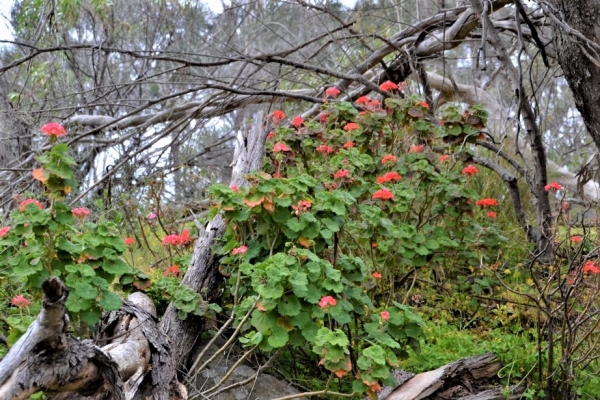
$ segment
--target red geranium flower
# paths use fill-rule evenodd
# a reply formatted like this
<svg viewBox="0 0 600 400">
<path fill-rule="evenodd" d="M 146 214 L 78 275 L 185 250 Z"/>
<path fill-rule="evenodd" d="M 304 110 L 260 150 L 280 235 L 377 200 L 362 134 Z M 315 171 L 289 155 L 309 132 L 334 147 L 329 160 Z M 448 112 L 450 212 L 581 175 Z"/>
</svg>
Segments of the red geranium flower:
<svg viewBox="0 0 600 400">
<path fill-rule="evenodd" d="M 572 236 L 570 239 L 570 241 L 574 243 L 578 243 L 582 241 L 583 239 L 582 237 L 577 235 L 578 236 Z"/>
<path fill-rule="evenodd" d="M 35 199 L 27 199 L 23 201 L 22 201 L 19 206 L 19 210 L 23 212 L 24 211 L 26 210 L 26 206 L 30 204 L 35 204 L 41 211 L 43 208 L 43 207 L 39 201 Z"/>
<path fill-rule="evenodd" d="M 169 267 L 165 270 L 164 274 L 165 276 L 169 276 L 171 273 L 174 277 L 178 277 L 181 273 L 178 266 L 177 265 L 173 265 Z"/>
<path fill-rule="evenodd" d="M 271 131 L 272 132 L 269 132 L 266 138 L 266 140 L 270 140 L 274 138 L 275 136 L 275 132 Z"/>
<path fill-rule="evenodd" d="M 335 306 L 337 303 L 336 299 L 331 296 L 325 296 L 318 303 L 321 308 L 327 308 L 330 306 Z"/>
<path fill-rule="evenodd" d="M 474 175 L 478 173 L 478 170 L 475 166 L 471 165 L 466 166 L 468 167 L 463 168 L 462 173 L 464 175 Z"/>
<path fill-rule="evenodd" d="M 7 235 L 11 229 L 11 227 L 9 226 L 4 227 L 0 228 L 0 237 L 3 237 Z"/>
<path fill-rule="evenodd" d="M 444 162 L 448 160 L 450 157 L 450 155 L 441 155 L 440 158 L 440 162 Z"/>
<path fill-rule="evenodd" d="M 372 197 L 373 199 L 390 200 L 394 200 L 394 196 L 392 192 L 390 190 L 386 189 L 380 189 L 375 192 Z"/>
<path fill-rule="evenodd" d="M 372 274 L 373 278 L 380 279 L 382 278 L 382 276 L 379 272 L 375 272 Z"/>
<path fill-rule="evenodd" d="M 388 321 L 390 316 L 389 312 L 387 311 L 382 311 L 380 314 L 381 318 L 386 321 Z"/>
<path fill-rule="evenodd" d="M 246 253 L 248 249 L 247 246 L 241 246 L 237 248 L 234 248 L 231 253 L 233 255 L 244 254 Z"/>
<path fill-rule="evenodd" d="M 68 135 L 65 129 L 62 125 L 61 125 L 57 123 L 53 122 L 45 124 L 41 127 L 40 131 L 48 136 L 55 137 L 60 137 Z"/>
<path fill-rule="evenodd" d="M 495 199 L 491 198 L 485 198 L 483 199 L 477 200 L 476 203 L 477 206 L 485 207 L 498 206 L 498 202 Z"/>
<path fill-rule="evenodd" d="M 326 123 L 328 118 L 328 114 L 324 113 L 321 113 L 319 116 L 319 121 L 324 124 L 325 123 Z"/>
<path fill-rule="evenodd" d="M 73 216 L 78 219 L 81 220 L 82 220 L 90 215 L 90 210 L 86 208 L 82 207 L 81 207 L 71 210 Z"/>
<path fill-rule="evenodd" d="M 280 110 L 275 110 L 273 113 L 273 123 L 277 123 L 285 119 L 285 115 L 286 116 L 284 112 Z"/>
<path fill-rule="evenodd" d="M 348 123 L 342 128 L 346 131 L 359 130 L 361 126 L 355 123 L 351 122 L 349 123 Z"/>
<path fill-rule="evenodd" d="M 124 239 L 124 243 L 127 245 L 133 245 L 131 244 L 135 243 L 135 239 L 131 237 L 128 237 Z"/>
<path fill-rule="evenodd" d="M 370 100 L 371 99 L 367 96 L 362 96 L 357 99 L 356 99 L 355 103 L 359 105 L 366 105 Z"/>
<path fill-rule="evenodd" d="M 381 161 L 382 164 L 385 164 L 389 162 L 392 163 L 396 163 L 397 161 L 397 160 L 396 156 L 389 154 L 388 154 L 384 156 Z"/>
<path fill-rule="evenodd" d="M 583 272 L 586 273 L 600 274 L 600 269 L 596 266 L 594 261 L 588 261 L 584 264 L 583 268 Z"/>
<path fill-rule="evenodd" d="M 20 309 L 22 309 L 31 305 L 31 301 L 24 297 L 24 296 L 20 294 L 16 296 L 11 300 L 11 304 L 19 308 Z"/>
<path fill-rule="evenodd" d="M 495 219 L 497 217 L 497 213 L 492 211 L 489 211 L 487 214 L 488 217 L 492 219 Z"/>
<path fill-rule="evenodd" d="M 397 172 L 393 171 L 392 172 L 388 172 L 382 176 L 381 177 L 377 177 L 377 183 L 382 184 L 389 181 L 397 181 L 401 179 L 401 177 Z"/>
<path fill-rule="evenodd" d="M 320 152 L 324 154 L 329 154 L 334 150 L 329 146 L 325 145 L 321 145 L 316 148 L 316 151 Z"/>
<path fill-rule="evenodd" d="M 325 94 L 327 96 L 329 96 L 335 98 L 341 93 L 339 89 L 336 87 L 330 87 L 326 89 Z"/>
<path fill-rule="evenodd" d="M 381 102 L 377 100 L 371 100 L 368 105 L 368 108 L 373 109 L 379 109 L 381 106 Z"/>
<path fill-rule="evenodd" d="M 291 150 L 286 144 L 279 142 L 275 144 L 273 148 L 273 152 L 287 152 Z"/>
<path fill-rule="evenodd" d="M 350 141 L 349 141 L 345 143 L 344 143 L 343 147 L 347 149 L 354 147 L 354 142 Z"/>
<path fill-rule="evenodd" d="M 398 89 L 398 85 L 390 81 L 385 81 L 387 82 L 383 82 L 380 86 L 380 89 L 383 91 L 388 91 L 396 89 Z"/>
<path fill-rule="evenodd" d="M 429 109 L 430 105 L 425 101 L 420 101 L 422 102 L 417 102 L 416 106 L 417 105 L 423 107 L 427 109 Z"/>
<path fill-rule="evenodd" d="M 550 183 L 544 187 L 545 191 L 549 191 L 554 189 L 555 190 L 561 190 L 562 188 L 562 187 L 559 183 L 555 182 L 552 182 Z"/>
<path fill-rule="evenodd" d="M 346 170 L 341 170 L 337 171 L 334 175 L 334 179 L 343 178 L 349 177 L 350 174 L 349 170 L 345 169 Z"/>
<path fill-rule="evenodd" d="M 412 145 L 409 150 L 409 153 L 420 153 L 424 149 L 424 145 Z"/>
<path fill-rule="evenodd" d="M 292 125 L 297 128 L 304 124 L 304 120 L 301 116 L 297 116 L 293 118 L 291 122 Z"/>
</svg>

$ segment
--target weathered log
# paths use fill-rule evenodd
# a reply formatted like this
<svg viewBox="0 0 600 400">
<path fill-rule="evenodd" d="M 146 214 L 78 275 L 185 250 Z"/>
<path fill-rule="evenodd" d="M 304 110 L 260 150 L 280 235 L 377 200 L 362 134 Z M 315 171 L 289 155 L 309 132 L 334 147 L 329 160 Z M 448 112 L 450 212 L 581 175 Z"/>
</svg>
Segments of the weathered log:
<svg viewBox="0 0 600 400">
<path fill-rule="evenodd" d="M 176 381 L 175 369 L 165 337 L 158 328 L 154 307 L 150 299 L 140 293 L 133 294 L 123 304 L 120 310 L 106 315 L 96 341 L 109 344 L 101 348 L 89 340 L 79 341 L 68 332 L 69 320 L 64 311 L 69 289 L 56 277 L 50 277 L 41 284 L 44 295 L 42 310 L 35 321 L 12 348 L 0 363 L 0 399 L 9 400 L 27 399 L 33 393 L 41 391 L 54 395 L 53 399 L 110 399 L 121 400 L 139 398 L 162 400 L 187 398 L 186 389 Z"/>
<path fill-rule="evenodd" d="M 507 388 L 499 388 L 495 378 L 502 365 L 494 353 L 487 353 L 486 354 L 465 358 L 431 371 L 426 372 L 416 375 L 393 390 L 385 399 L 392 400 L 444 399 L 467 400 L 486 400 L 519 399 L 525 390 L 525 386 L 511 386 Z"/>
</svg>

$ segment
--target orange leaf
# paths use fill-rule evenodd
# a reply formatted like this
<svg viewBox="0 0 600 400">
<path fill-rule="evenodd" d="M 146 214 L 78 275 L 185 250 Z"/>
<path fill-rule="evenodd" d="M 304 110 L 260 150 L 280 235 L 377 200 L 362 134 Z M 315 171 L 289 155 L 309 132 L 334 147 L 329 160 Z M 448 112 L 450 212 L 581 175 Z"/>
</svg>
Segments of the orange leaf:
<svg viewBox="0 0 600 400">
<path fill-rule="evenodd" d="M 303 247 L 308 248 L 311 246 L 310 239 L 309 239 L 305 237 L 299 237 L 298 239 L 298 243 L 303 246 Z"/>
<path fill-rule="evenodd" d="M 48 179 L 48 175 L 44 169 L 42 168 L 37 168 L 39 169 L 34 169 L 32 172 L 33 178 L 40 181 L 43 183 L 45 183 Z"/>
<path fill-rule="evenodd" d="M 245 204 L 250 207 L 254 207 L 258 206 L 262 204 L 264 200 L 264 196 L 262 197 L 261 197 L 257 200 L 244 199 L 243 201 L 244 203 Z"/>
<path fill-rule="evenodd" d="M 256 306 L 258 310 L 263 311 L 263 312 L 267 311 L 267 310 L 259 301 Z"/>
<path fill-rule="evenodd" d="M 343 369 L 339 369 L 341 370 L 333 371 L 334 375 L 335 375 L 339 378 L 341 378 L 347 375 L 348 371 L 347 371 Z"/>
</svg>

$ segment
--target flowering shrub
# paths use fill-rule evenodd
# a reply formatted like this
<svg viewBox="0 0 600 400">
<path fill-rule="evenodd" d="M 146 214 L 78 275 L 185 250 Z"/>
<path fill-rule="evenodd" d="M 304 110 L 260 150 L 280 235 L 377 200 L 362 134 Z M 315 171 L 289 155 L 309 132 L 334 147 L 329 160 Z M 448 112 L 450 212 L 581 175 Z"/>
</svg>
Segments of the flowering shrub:
<svg viewBox="0 0 600 400">
<path fill-rule="evenodd" d="M 373 396 L 382 385 L 392 383 L 390 371 L 410 350 L 419 351 L 421 320 L 411 309 L 390 295 L 387 288 L 414 267 L 421 276 L 428 277 L 434 264 L 444 268 L 450 274 L 466 265 L 476 265 L 495 257 L 504 239 L 486 213 L 475 213 L 474 205 L 480 196 L 465 186 L 461 166 L 440 165 L 429 149 L 443 146 L 448 154 L 463 148 L 466 137 L 477 131 L 463 115 L 462 109 L 445 112 L 446 125 L 434 125 L 423 118 L 427 107 L 417 98 L 386 98 L 384 109 L 367 106 L 376 100 L 361 97 L 355 102 L 368 110 L 358 110 L 349 102 L 323 102 L 320 116 L 303 121 L 303 134 L 288 126 L 279 126 L 274 132 L 274 140 L 291 148 L 284 159 L 275 149 L 267 152 L 263 171 L 246 176 L 249 186 L 234 191 L 225 185 L 212 186 L 213 205 L 209 217 L 221 212 L 228 223 L 227 233 L 213 249 L 222 256 L 219 270 L 228 280 L 229 306 L 237 316 L 249 315 L 248 324 L 243 327 L 242 343 L 268 351 L 286 346 L 305 347 L 315 355 L 314 363 L 350 384 L 355 392 Z M 481 109 L 469 109 L 468 114 L 477 116 L 476 125 L 486 120 Z M 433 138 L 426 145 L 412 145 L 422 137 Z M 483 199 L 482 206 L 499 205 L 495 199 Z M 382 90 L 393 90 L 398 86 L 390 82 L 382 84 Z M 413 132 L 420 138 L 409 136 L 407 132 Z"/>
<path fill-rule="evenodd" d="M 62 200 L 75 186 L 72 167 L 75 163 L 65 144 L 57 143 L 58 138 L 67 134 L 65 128 L 55 122 L 42 126 L 42 131 L 53 145 L 50 150 L 36 158 L 41 165 L 32 175 L 43 184 L 44 194 L 50 201 L 29 198 L 21 201 L 0 230 L 0 251 L 4 255 L 0 260 L 0 279 L 4 284 L 4 291 L 14 287 L 27 292 L 27 298 L 22 293 L 13 298 L 12 304 L 22 309 L 37 304 L 41 298 L 40 284 L 45 278 L 52 275 L 61 277 L 70 291 L 66 306 L 71 315 L 81 323 L 94 324 L 100 317 L 101 310 L 115 310 L 121 306 L 121 300 L 114 290 L 126 289 L 148 278 L 133 269 L 121 257 L 126 248 L 123 238 L 115 225 L 106 221 L 89 221 L 90 210 L 82 207 L 71 209 Z M 8 339 L 12 342 L 28 326 L 20 316 L 7 319 L 12 329 Z"/>
</svg>

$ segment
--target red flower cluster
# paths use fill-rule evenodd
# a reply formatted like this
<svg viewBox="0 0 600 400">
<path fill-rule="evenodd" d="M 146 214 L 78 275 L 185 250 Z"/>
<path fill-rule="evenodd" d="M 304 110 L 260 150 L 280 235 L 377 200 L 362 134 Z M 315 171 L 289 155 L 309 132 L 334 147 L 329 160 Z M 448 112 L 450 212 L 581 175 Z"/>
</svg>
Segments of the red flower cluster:
<svg viewBox="0 0 600 400">
<path fill-rule="evenodd" d="M 86 208 L 82 207 L 80 207 L 72 210 L 71 211 L 73 216 L 78 219 L 81 220 L 82 220 L 89 216 L 90 214 L 90 210 Z"/>
<path fill-rule="evenodd" d="M 310 200 L 299 200 L 297 206 L 292 206 L 292 209 L 295 210 L 295 215 L 298 215 L 303 212 L 307 210 L 311 207 L 312 203 Z"/>
<path fill-rule="evenodd" d="M 320 123 L 325 124 L 327 122 L 328 118 L 328 114 L 324 113 L 320 113 L 322 114 L 319 114 L 319 119 Z"/>
<path fill-rule="evenodd" d="M 316 151 L 320 152 L 324 154 L 329 154 L 333 152 L 333 149 L 329 146 L 325 145 L 321 145 L 316 148 Z"/>
<path fill-rule="evenodd" d="M 273 152 L 287 152 L 291 150 L 286 144 L 279 142 L 275 144 L 273 148 Z"/>
<path fill-rule="evenodd" d="M 22 201 L 19 206 L 19 210 L 23 212 L 24 211 L 26 210 L 26 206 L 30 204 L 35 204 L 41 211 L 43 208 L 43 207 L 39 201 L 35 199 L 27 199 L 23 201 Z"/>
<path fill-rule="evenodd" d="M 190 244 L 193 240 L 193 238 L 189 237 L 189 230 L 186 229 L 182 231 L 181 235 L 173 234 L 171 234 L 162 239 L 162 245 L 167 245 L 184 246 Z"/>
<path fill-rule="evenodd" d="M 244 254 L 246 253 L 248 249 L 247 246 L 241 246 L 237 248 L 234 248 L 231 253 L 233 255 Z"/>
<path fill-rule="evenodd" d="M 177 265 L 173 265 L 169 267 L 168 267 L 166 271 L 165 269 L 164 276 L 169 276 L 171 273 L 174 277 L 178 277 L 181 273 L 181 271 Z"/>
<path fill-rule="evenodd" d="M 380 314 L 381 318 L 385 321 L 388 321 L 390 317 L 390 315 L 388 311 L 382 311 Z"/>
<path fill-rule="evenodd" d="M 423 151 L 424 147 L 424 145 L 412 145 L 409 149 L 409 153 L 419 153 Z"/>
<path fill-rule="evenodd" d="M 293 118 L 291 122 L 292 126 L 296 127 L 297 128 L 304 124 L 304 120 L 301 116 L 297 116 Z"/>
<path fill-rule="evenodd" d="M 398 85 L 390 81 L 385 81 L 380 85 L 380 89 L 383 91 L 388 91 L 398 89 Z"/>
<path fill-rule="evenodd" d="M 372 199 L 390 200 L 394 200 L 394 196 L 392 192 L 390 190 L 386 189 L 382 189 L 378 190 L 373 194 Z"/>
<path fill-rule="evenodd" d="M 340 170 L 335 173 L 334 175 L 334 179 L 340 179 L 349 177 L 350 173 L 349 170 L 345 169 L 344 170 Z"/>
<path fill-rule="evenodd" d="M 57 138 L 60 137 L 68 135 L 65 129 L 62 125 L 61 125 L 57 123 L 53 122 L 45 124 L 41 127 L 40 131 L 48 136 Z"/>
<path fill-rule="evenodd" d="M 462 169 L 462 174 L 465 175 L 470 175 L 472 176 L 478 173 L 478 169 L 474 166 L 472 165 L 468 165 L 468 166 Z"/>
<path fill-rule="evenodd" d="M 368 105 L 368 109 L 369 108 L 373 110 L 378 109 L 381 107 L 381 102 L 377 100 L 371 100 Z"/>
<path fill-rule="evenodd" d="M 430 105 L 425 101 L 420 101 L 422 102 L 418 102 L 415 104 L 424 108 L 429 109 L 430 107 Z"/>
<path fill-rule="evenodd" d="M 326 89 L 325 94 L 327 96 L 335 98 L 341 93 L 339 89 L 336 87 L 330 87 Z"/>
<path fill-rule="evenodd" d="M 273 113 L 273 123 L 278 123 L 282 121 L 286 116 L 284 112 L 280 110 L 275 110 Z"/>
<path fill-rule="evenodd" d="M 331 296 L 325 296 L 318 303 L 321 308 L 327 308 L 330 306 L 335 306 L 337 303 L 336 299 Z"/>
<path fill-rule="evenodd" d="M 20 294 L 16 296 L 11 300 L 11 304 L 19 308 L 20 309 L 22 309 L 31 305 L 31 301 L 24 297 L 24 296 Z"/>
<path fill-rule="evenodd" d="M 7 226 L 0 228 L 0 237 L 3 237 L 7 235 L 11 229 L 11 227 L 10 226 Z"/>
<path fill-rule="evenodd" d="M 382 184 L 386 182 L 393 181 L 397 181 L 401 179 L 401 177 L 397 172 L 393 171 L 392 172 L 388 172 L 382 176 L 378 177 L 377 178 L 377 183 Z"/>
<path fill-rule="evenodd" d="M 450 155 L 441 155 L 439 159 L 440 159 L 440 162 L 443 162 L 447 161 L 450 157 Z"/>
<path fill-rule="evenodd" d="M 588 261 L 584 264 L 583 268 L 583 272 L 586 273 L 600 274 L 600 269 L 596 266 L 594 261 Z"/>
<path fill-rule="evenodd" d="M 561 190 L 562 188 L 562 187 L 559 183 L 555 182 L 552 182 L 550 183 L 544 187 L 545 191 L 549 191 L 554 189 L 555 190 Z"/>
<path fill-rule="evenodd" d="M 582 237 L 577 235 L 578 236 L 572 236 L 570 239 L 571 242 L 576 243 L 582 242 L 583 238 Z"/>
<path fill-rule="evenodd" d="M 363 106 L 370 102 L 370 98 L 367 96 L 362 96 L 357 99 L 356 99 L 355 103 L 359 105 L 363 105 Z"/>
<path fill-rule="evenodd" d="M 129 245 L 133 245 L 131 244 L 135 243 L 135 239 L 131 237 L 128 237 L 124 239 L 124 243 L 129 246 Z"/>
<path fill-rule="evenodd" d="M 267 134 L 266 140 L 270 140 L 274 138 L 275 136 L 275 132 L 271 131 Z"/>
<path fill-rule="evenodd" d="M 389 154 L 387 155 L 386 155 L 382 158 L 381 163 L 384 164 L 388 163 L 388 162 L 392 163 L 396 163 L 397 161 L 397 160 L 396 156 Z"/>
<path fill-rule="evenodd" d="M 358 130 L 360 129 L 360 125 L 356 124 L 357 123 L 349 122 L 351 123 L 347 123 L 343 128 L 343 130 L 348 131 Z"/>
<path fill-rule="evenodd" d="M 492 211 L 489 211 L 487 214 L 487 216 L 491 219 L 495 219 L 497 217 L 497 213 Z"/>
<path fill-rule="evenodd" d="M 477 200 L 476 203 L 477 206 L 485 207 L 498 206 L 498 202 L 495 199 L 491 198 L 485 198 L 483 199 Z"/>
<path fill-rule="evenodd" d="M 375 272 L 372 274 L 373 278 L 377 279 L 381 279 L 382 277 L 381 273 L 377 272 Z"/>
<path fill-rule="evenodd" d="M 343 148 L 349 149 L 350 148 L 354 147 L 354 143 L 353 141 L 349 141 L 345 143 L 344 142 Z"/>
</svg>

